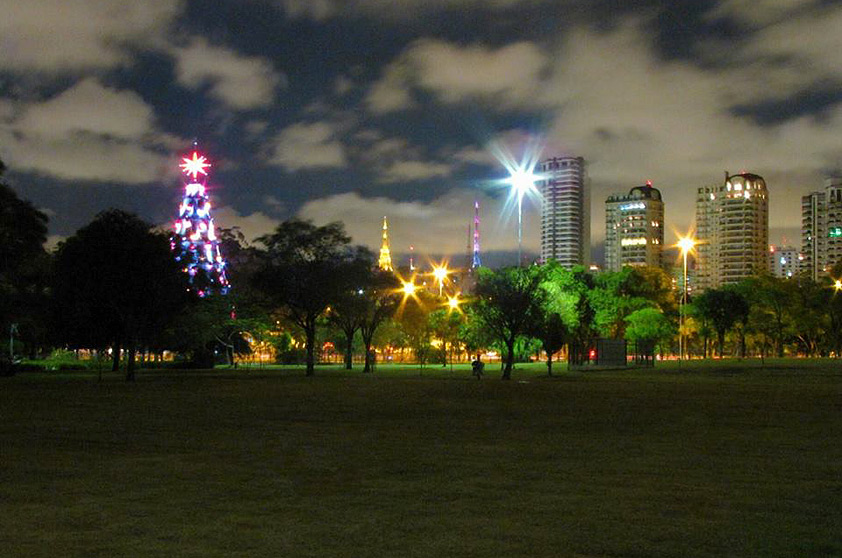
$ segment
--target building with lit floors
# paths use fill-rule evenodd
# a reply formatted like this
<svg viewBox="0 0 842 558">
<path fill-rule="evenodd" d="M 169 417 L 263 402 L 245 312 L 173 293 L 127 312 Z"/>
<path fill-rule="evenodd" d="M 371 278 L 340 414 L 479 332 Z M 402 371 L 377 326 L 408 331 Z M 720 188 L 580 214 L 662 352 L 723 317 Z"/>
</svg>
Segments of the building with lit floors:
<svg viewBox="0 0 842 558">
<path fill-rule="evenodd" d="M 567 269 L 576 265 L 587 266 L 590 262 L 590 198 L 586 183 L 585 163 L 583 157 L 553 157 L 542 161 L 539 165 L 541 179 L 536 183 L 542 196 L 541 243 L 541 261 L 545 262 L 554 259 Z"/>
<path fill-rule="evenodd" d="M 804 258 L 795 247 L 789 246 L 778 246 L 770 245 L 769 249 L 770 265 L 769 269 L 772 276 L 779 278 L 791 278 L 798 275 L 801 269 L 801 264 Z"/>
<path fill-rule="evenodd" d="M 660 191 L 652 186 L 650 181 L 644 185 L 632 188 L 627 195 L 619 194 L 610 196 L 605 203 L 606 226 L 605 241 L 605 270 L 610 271 L 619 271 L 625 266 L 648 266 L 661 267 L 664 236 L 663 226 L 664 220 L 664 206 Z"/>
<path fill-rule="evenodd" d="M 801 211 L 802 215 L 801 235 L 803 260 L 802 265 L 805 272 L 814 280 L 828 273 L 835 264 L 842 260 L 842 178 L 830 178 L 826 180 L 824 190 L 814 192 L 802 197 Z"/>
<path fill-rule="evenodd" d="M 768 192 L 764 179 L 756 174 L 746 173 L 731 176 L 726 172 L 724 182 L 718 185 L 699 188 L 696 201 L 697 275 L 699 290 L 736 283 L 745 278 L 769 271 L 768 238 Z"/>
</svg>

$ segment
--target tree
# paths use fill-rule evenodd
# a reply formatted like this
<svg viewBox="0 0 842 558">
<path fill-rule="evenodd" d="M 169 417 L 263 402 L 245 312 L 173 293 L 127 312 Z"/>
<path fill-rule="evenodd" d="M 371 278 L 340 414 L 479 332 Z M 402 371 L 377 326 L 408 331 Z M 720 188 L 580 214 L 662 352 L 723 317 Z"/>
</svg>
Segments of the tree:
<svg viewBox="0 0 842 558">
<path fill-rule="evenodd" d="M 55 316 L 64 340 L 76 346 L 99 348 L 112 345 L 115 368 L 119 363 L 120 348 L 126 348 L 128 355 L 126 380 L 133 380 L 135 375 L 135 353 L 142 344 L 151 343 L 184 307 L 188 300 L 186 276 L 172 256 L 168 236 L 152 231 L 152 226 L 132 214 L 112 209 L 97 215 L 94 220 L 60 245 L 56 257 L 53 282 Z"/>
<path fill-rule="evenodd" d="M 360 269 L 370 265 L 373 256 L 368 249 L 360 246 L 352 246 L 342 224 L 338 222 L 319 227 L 308 221 L 292 219 L 280 224 L 274 232 L 259 239 L 267 248 L 261 255 L 263 261 L 253 277 L 254 285 L 294 323 L 305 334 L 306 362 L 306 375 L 313 375 L 315 370 L 315 343 L 317 322 L 329 306 L 354 287 L 358 279 Z"/>
<path fill-rule="evenodd" d="M 14 191 L 4 183 L 0 181 L 0 329 L 0 333 L 8 334 L 12 323 L 17 323 L 20 334 L 30 339 L 29 348 L 32 353 L 39 336 L 36 332 L 43 329 L 46 320 L 43 309 L 46 305 L 46 282 L 49 259 L 43 247 L 46 240 L 48 218 L 44 213 L 36 209 L 30 202 L 20 199 Z M 0 160 L 0 177 L 6 168 Z"/>
<path fill-rule="evenodd" d="M 671 287 L 671 278 L 662 270 L 651 267 L 625 267 L 621 271 L 601 273 L 594 278 L 594 288 L 589 291 L 588 295 L 595 313 L 595 322 L 602 335 L 614 338 L 623 338 L 626 325 L 625 318 L 636 310 L 651 306 L 656 306 L 669 316 L 677 317 L 677 306 L 674 293 Z"/>
<path fill-rule="evenodd" d="M 328 323 L 341 331 L 344 338 L 344 367 L 348 370 L 352 370 L 353 358 L 354 339 L 361 326 L 361 320 L 366 306 L 366 302 L 363 297 L 364 292 L 362 284 L 359 289 L 350 289 L 342 293 L 330 307 L 328 314 Z"/>
<path fill-rule="evenodd" d="M 414 353 L 420 366 L 423 367 L 430 355 L 431 346 L 430 341 L 431 334 L 429 315 L 431 311 L 431 302 L 424 290 L 416 291 L 416 296 L 406 298 L 401 301 L 395 313 L 395 319 L 403 333 L 407 343 Z"/>
<path fill-rule="evenodd" d="M 655 347 L 659 345 L 662 353 L 664 346 L 669 347 L 670 340 L 674 337 L 676 332 L 674 324 L 659 308 L 647 307 L 635 311 L 625 318 L 627 325 L 624 338 L 641 346 Z"/>
<path fill-rule="evenodd" d="M 765 275 L 748 279 L 743 283 L 743 292 L 749 297 L 751 304 L 749 320 L 752 329 L 772 339 L 775 354 L 781 358 L 784 353 L 784 345 L 789 318 L 787 310 L 793 297 L 792 286 L 796 284 L 789 280 Z"/>
<path fill-rule="evenodd" d="M 369 267 L 371 271 L 362 289 L 361 298 L 363 302 L 359 319 L 360 331 L 365 351 L 364 373 L 372 371 L 371 350 L 374 336 L 378 328 L 393 315 L 400 301 L 400 297 L 397 293 L 398 281 L 394 274 Z"/>
<path fill-rule="evenodd" d="M 431 332 L 441 341 L 442 365 L 446 368 L 449 353 L 452 361 L 453 346 L 459 343 L 459 333 L 464 317 L 462 313 L 449 308 L 441 308 L 432 312 L 429 316 Z"/>
<path fill-rule="evenodd" d="M 530 335 L 540 341 L 541 346 L 547 357 L 547 370 L 548 376 L 552 376 L 552 368 L 553 356 L 556 352 L 560 351 L 570 338 L 570 332 L 561 314 L 557 312 L 544 310 L 531 324 L 528 329 Z"/>
<path fill-rule="evenodd" d="M 493 271 L 482 267 L 477 277 L 475 311 L 481 321 L 506 348 L 506 358 L 502 378 L 510 379 L 514 360 L 515 342 L 518 337 L 527 333 L 529 325 L 539 316 L 541 307 L 545 302 L 545 292 L 540 287 L 545 275 L 540 267 L 512 267 Z"/>
<path fill-rule="evenodd" d="M 744 297 L 736 290 L 724 287 L 716 289 L 709 289 L 696 297 L 695 303 L 700 314 L 711 322 L 713 328 L 717 334 L 719 357 L 722 359 L 725 335 L 739 320 L 743 320 L 748 313 L 750 307 Z"/>
</svg>

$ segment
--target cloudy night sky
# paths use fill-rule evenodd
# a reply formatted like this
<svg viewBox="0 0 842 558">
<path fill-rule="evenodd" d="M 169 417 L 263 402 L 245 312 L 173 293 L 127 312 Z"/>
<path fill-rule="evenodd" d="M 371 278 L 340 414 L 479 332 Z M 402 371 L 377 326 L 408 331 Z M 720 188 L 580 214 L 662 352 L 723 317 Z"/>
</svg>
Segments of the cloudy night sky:
<svg viewBox="0 0 842 558">
<path fill-rule="evenodd" d="M 378 247 L 381 216 L 389 216 L 395 253 L 414 244 L 418 253 L 464 255 L 474 199 L 481 201 L 484 252 L 516 249 L 515 220 L 504 212 L 505 192 L 492 184 L 507 174 L 487 146 L 504 145 L 519 157 L 530 138 L 542 137 L 545 155 L 581 155 L 586 159 L 592 192 L 592 242 L 598 246 L 604 235 L 604 199 L 651 179 L 665 196 L 667 230 L 685 232 L 693 223 L 695 188 L 721 181 L 725 170 L 764 175 L 770 191 L 770 242 L 799 244 L 800 196 L 818 188 L 842 163 L 842 2 L 799 0 L 692 0 L 688 1 L 504 0 L 0 0 L 0 153 L 12 188 L 50 214 L 53 240 L 70 234 L 108 207 L 125 208 L 156 224 L 174 219 L 182 189 L 178 163 L 196 137 L 213 164 L 210 189 L 217 226 L 239 226 L 249 239 L 272 230 L 278 222 L 295 215 L 322 223 L 341 219 L 356 242 Z M 524 247 L 538 251 L 540 207 L 525 206 Z"/>
</svg>

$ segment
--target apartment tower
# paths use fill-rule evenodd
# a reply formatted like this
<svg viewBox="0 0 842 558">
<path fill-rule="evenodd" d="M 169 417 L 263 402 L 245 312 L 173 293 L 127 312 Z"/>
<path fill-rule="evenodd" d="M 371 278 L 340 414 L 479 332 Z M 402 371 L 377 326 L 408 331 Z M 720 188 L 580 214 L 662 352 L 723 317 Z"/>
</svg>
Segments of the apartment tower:
<svg viewBox="0 0 842 558">
<path fill-rule="evenodd" d="M 824 190 L 811 193 L 803 197 L 801 206 L 802 218 L 801 232 L 803 261 L 802 268 L 814 280 L 828 273 L 835 264 L 842 260 L 842 178 L 830 178 L 826 180 Z"/>
<path fill-rule="evenodd" d="M 662 251 L 664 239 L 664 206 L 660 191 L 652 186 L 650 181 L 644 185 L 632 188 L 627 195 L 618 194 L 610 196 L 606 201 L 605 211 L 606 221 L 605 252 L 605 270 L 610 271 L 619 271 L 625 266 L 649 266 L 660 267 L 662 263 Z"/>
<path fill-rule="evenodd" d="M 724 182 L 720 185 L 698 188 L 696 204 L 696 212 L 698 267 L 698 289 L 712 288 L 735 283 L 747 277 L 769 271 L 768 216 L 768 192 L 764 179 L 756 174 L 746 173 L 731 176 L 726 172 Z"/>
<path fill-rule="evenodd" d="M 552 157 L 541 162 L 539 166 L 542 179 L 537 184 L 543 198 L 541 228 L 541 261 L 545 262 L 554 259 L 567 269 L 577 265 L 587 266 L 590 262 L 590 198 L 586 187 L 585 164 L 583 157 Z"/>
</svg>

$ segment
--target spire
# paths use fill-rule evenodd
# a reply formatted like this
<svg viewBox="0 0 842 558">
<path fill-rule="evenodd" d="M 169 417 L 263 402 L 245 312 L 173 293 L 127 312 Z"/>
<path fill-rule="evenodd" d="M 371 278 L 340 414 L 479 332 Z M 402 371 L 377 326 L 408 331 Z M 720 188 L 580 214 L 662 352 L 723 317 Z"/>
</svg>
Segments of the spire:
<svg viewBox="0 0 842 558">
<path fill-rule="evenodd" d="M 378 265 L 381 270 L 388 271 L 393 271 L 390 249 L 390 245 L 388 235 L 388 228 L 386 215 L 383 217 L 382 234 L 382 240 Z"/>
<path fill-rule="evenodd" d="M 479 202 L 475 200 L 475 207 L 473 241 L 473 256 L 471 269 L 481 267 L 480 250 L 480 239 L 479 226 L 480 222 L 479 213 Z"/>
</svg>

